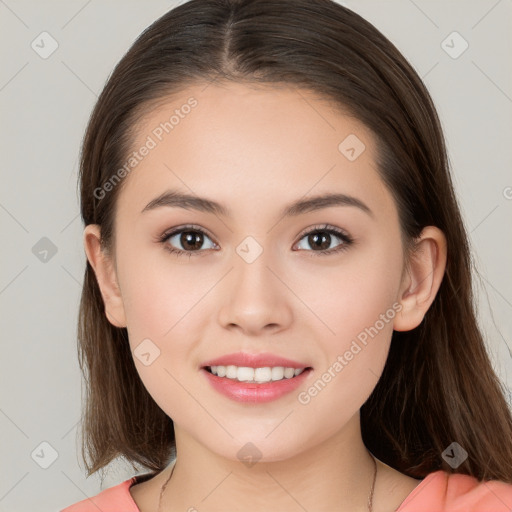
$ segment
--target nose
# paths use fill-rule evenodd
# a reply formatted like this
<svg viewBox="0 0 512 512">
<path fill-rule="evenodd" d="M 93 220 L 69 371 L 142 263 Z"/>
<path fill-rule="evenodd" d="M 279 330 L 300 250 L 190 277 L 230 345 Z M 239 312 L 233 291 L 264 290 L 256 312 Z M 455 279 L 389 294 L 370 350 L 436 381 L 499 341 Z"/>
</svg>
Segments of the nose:
<svg viewBox="0 0 512 512">
<path fill-rule="evenodd" d="M 223 328 L 230 330 L 238 330 L 248 336 L 252 336 L 275 333 L 288 328 L 292 321 L 293 314 L 290 302 L 290 292 L 283 282 L 286 282 L 286 277 L 282 275 L 275 261 L 270 261 L 270 251 L 264 251 L 253 261 L 245 259 L 235 252 L 233 256 L 233 269 L 229 274 L 221 290 L 220 307 L 218 311 L 218 321 Z"/>
</svg>

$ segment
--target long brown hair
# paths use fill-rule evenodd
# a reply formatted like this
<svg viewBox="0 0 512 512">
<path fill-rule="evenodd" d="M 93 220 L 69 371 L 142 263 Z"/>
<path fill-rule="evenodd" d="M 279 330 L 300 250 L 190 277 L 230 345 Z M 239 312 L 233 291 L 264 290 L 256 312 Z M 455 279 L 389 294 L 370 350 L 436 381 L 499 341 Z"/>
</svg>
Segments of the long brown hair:
<svg viewBox="0 0 512 512">
<path fill-rule="evenodd" d="M 426 225 L 440 227 L 447 239 L 448 259 L 445 275 L 437 295 L 420 326 L 408 332 L 394 332 L 384 372 L 361 411 L 362 436 L 367 448 L 385 463 L 410 476 L 421 478 L 438 469 L 454 472 L 441 455 L 454 440 L 468 452 L 468 458 L 455 470 L 484 480 L 496 479 L 512 483 L 512 420 L 502 386 L 491 365 L 476 319 L 471 273 L 473 268 L 467 237 L 452 184 L 442 130 L 432 99 L 416 72 L 388 39 L 362 17 L 330 0 L 192 0 L 168 12 L 146 29 L 116 66 L 93 110 L 83 142 L 80 166 L 81 211 L 84 224 L 100 224 L 105 252 L 114 247 L 115 203 L 123 183 L 104 194 L 104 186 L 122 166 L 133 143 L 138 121 L 156 102 L 192 84 L 215 80 L 269 84 L 291 84 L 320 94 L 364 123 L 374 134 L 378 147 L 377 161 L 379 173 L 396 201 L 405 248 L 410 247 Z M 93 269 L 87 262 L 79 315 L 78 338 L 79 358 L 87 389 L 82 426 L 82 456 L 90 475 L 120 456 L 156 473 L 164 468 L 176 451 L 172 420 L 158 407 L 141 382 L 131 355 L 126 328 L 116 328 L 108 322 Z"/>
</svg>

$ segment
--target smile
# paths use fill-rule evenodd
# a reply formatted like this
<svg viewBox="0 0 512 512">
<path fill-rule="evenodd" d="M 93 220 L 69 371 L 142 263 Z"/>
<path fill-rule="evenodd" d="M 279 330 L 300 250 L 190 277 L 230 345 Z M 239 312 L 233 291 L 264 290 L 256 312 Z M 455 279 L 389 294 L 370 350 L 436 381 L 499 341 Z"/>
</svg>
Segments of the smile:
<svg viewBox="0 0 512 512">
<path fill-rule="evenodd" d="M 240 367 L 232 365 L 224 366 L 218 365 L 216 366 L 209 366 L 205 369 L 218 377 L 230 379 L 240 382 L 255 383 L 263 383 L 274 382 L 295 377 L 301 374 L 307 368 L 294 368 L 281 366 L 252 368 L 253 367 Z"/>
</svg>

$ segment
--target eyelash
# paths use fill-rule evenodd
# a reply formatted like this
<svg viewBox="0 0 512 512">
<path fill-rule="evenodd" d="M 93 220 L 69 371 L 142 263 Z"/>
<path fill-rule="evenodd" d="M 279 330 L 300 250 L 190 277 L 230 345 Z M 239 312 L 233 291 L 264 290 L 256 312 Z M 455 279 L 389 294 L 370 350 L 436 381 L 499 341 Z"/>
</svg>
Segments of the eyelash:
<svg viewBox="0 0 512 512">
<path fill-rule="evenodd" d="M 346 233 L 335 227 L 326 224 L 321 226 L 316 226 L 308 231 L 301 234 L 299 241 L 305 237 L 313 233 L 327 233 L 335 236 L 341 239 L 343 243 L 332 249 L 317 251 L 305 251 L 308 252 L 313 252 L 312 256 L 327 255 L 332 255 L 345 251 L 354 243 L 354 239 Z M 158 238 L 158 242 L 163 244 L 165 249 L 170 253 L 177 256 L 188 255 L 190 259 L 192 255 L 197 256 L 204 252 L 204 250 L 190 251 L 185 251 L 172 247 L 167 243 L 170 238 L 177 234 L 188 231 L 201 233 L 211 239 L 212 237 L 201 228 L 193 225 L 188 225 L 166 232 Z"/>
</svg>

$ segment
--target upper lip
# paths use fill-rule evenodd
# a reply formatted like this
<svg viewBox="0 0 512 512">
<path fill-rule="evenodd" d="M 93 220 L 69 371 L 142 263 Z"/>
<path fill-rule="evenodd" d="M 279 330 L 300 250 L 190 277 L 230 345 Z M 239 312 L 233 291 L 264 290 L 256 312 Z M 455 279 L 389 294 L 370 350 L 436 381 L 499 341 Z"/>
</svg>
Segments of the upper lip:
<svg viewBox="0 0 512 512">
<path fill-rule="evenodd" d="M 232 365 L 240 367 L 249 367 L 253 368 L 270 367 L 280 367 L 300 369 L 309 367 L 308 365 L 270 353 L 265 353 L 253 354 L 240 352 L 225 355 L 205 362 L 201 367 L 220 366 L 227 366 Z"/>
</svg>

